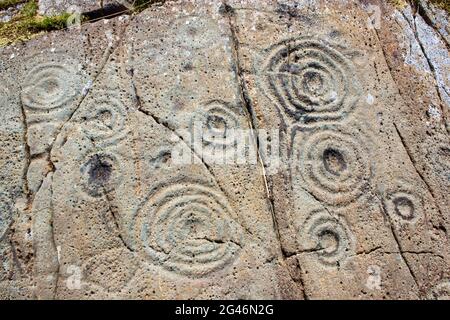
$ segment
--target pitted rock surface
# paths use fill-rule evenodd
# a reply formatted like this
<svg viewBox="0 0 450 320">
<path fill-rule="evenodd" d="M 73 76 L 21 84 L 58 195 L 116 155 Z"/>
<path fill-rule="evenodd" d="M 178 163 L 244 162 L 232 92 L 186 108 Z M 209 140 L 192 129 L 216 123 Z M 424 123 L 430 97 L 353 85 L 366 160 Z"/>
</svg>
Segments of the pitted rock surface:
<svg viewBox="0 0 450 320">
<path fill-rule="evenodd" d="M 121 6 L 123 11 L 132 7 L 133 0 L 38 0 L 38 10 L 41 15 L 50 16 L 60 14 L 65 12 L 74 13 L 81 13 L 97 11 L 106 10 L 117 7 Z"/>
<path fill-rule="evenodd" d="M 449 203 L 450 171 L 449 113 L 450 103 L 450 63 L 447 13 L 426 1 L 393 4 L 383 1 L 259 1 L 243 0 L 205 1 L 197 0 L 156 2 L 143 11 L 84 24 L 79 28 L 50 32 L 25 43 L 0 48 L 1 167 L 0 204 L 0 299 L 448 299 L 450 295 Z M 47 14 L 53 2 L 62 6 L 65 1 L 40 1 L 40 9 Z M 83 7 L 88 1 L 67 1 Z"/>
</svg>

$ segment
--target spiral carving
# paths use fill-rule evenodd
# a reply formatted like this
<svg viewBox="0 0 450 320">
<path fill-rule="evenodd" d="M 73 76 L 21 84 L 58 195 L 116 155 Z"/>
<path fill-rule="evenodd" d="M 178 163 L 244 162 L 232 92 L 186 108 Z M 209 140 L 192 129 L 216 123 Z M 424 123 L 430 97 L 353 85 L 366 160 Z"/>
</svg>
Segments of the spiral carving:
<svg viewBox="0 0 450 320">
<path fill-rule="evenodd" d="M 345 221 L 342 217 L 337 217 L 330 215 L 326 210 L 314 210 L 304 222 L 303 231 L 304 235 L 303 238 L 305 241 L 304 245 L 308 247 L 316 256 L 321 263 L 327 266 L 341 266 L 347 258 L 354 253 L 354 243 L 352 235 Z"/>
<path fill-rule="evenodd" d="M 135 237 L 138 248 L 153 263 L 160 264 L 166 269 L 175 273 L 190 277 L 204 277 L 215 271 L 222 269 L 234 261 L 240 249 L 239 228 L 233 218 L 232 210 L 223 196 L 210 188 L 196 183 L 177 183 L 158 190 L 148 198 L 141 209 L 137 212 L 135 228 Z"/>
<path fill-rule="evenodd" d="M 281 42 L 267 49 L 265 53 L 267 58 L 263 65 L 261 79 L 261 88 L 280 106 L 282 111 L 295 120 L 297 124 L 309 127 L 321 125 L 325 123 L 344 119 L 353 109 L 361 94 L 361 90 L 352 63 L 339 49 L 323 40 L 310 37 L 290 39 Z"/>
<path fill-rule="evenodd" d="M 76 69 L 69 64 L 58 63 L 54 62 L 50 62 L 37 65 L 29 71 L 24 81 L 21 96 L 24 106 L 29 109 L 44 111 L 52 110 L 64 107 L 75 99 L 81 92 L 81 78 Z"/>
<path fill-rule="evenodd" d="M 93 140 L 107 142 L 114 142 L 118 139 L 123 138 L 125 134 L 126 124 L 125 122 L 126 118 L 126 111 L 125 107 L 119 99 L 106 95 L 103 95 L 94 97 L 82 118 L 86 121 L 83 125 L 83 129 L 86 135 Z"/>
</svg>

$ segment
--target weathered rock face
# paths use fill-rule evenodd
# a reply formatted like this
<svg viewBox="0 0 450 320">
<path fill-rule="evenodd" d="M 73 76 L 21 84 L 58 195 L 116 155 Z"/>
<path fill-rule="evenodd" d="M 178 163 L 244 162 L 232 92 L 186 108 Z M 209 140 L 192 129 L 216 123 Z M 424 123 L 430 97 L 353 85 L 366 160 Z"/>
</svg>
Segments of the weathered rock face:
<svg viewBox="0 0 450 320">
<path fill-rule="evenodd" d="M 39 8 L 39 12 L 40 14 L 49 16 L 59 14 L 65 12 L 88 12 L 98 10 L 110 6 L 114 6 L 122 3 L 126 5 L 133 2 L 126 0 L 38 0 Z"/>
<path fill-rule="evenodd" d="M 335 1 L 171 1 L 151 6 L 139 14 L 83 24 L 81 28 L 51 33 L 25 43 L 0 49 L 1 162 L 0 217 L 0 298 L 78 299 L 131 298 L 158 299 L 192 298 L 261 299 L 409 299 L 450 297 L 449 190 L 450 183 L 449 96 L 450 71 L 448 15 L 423 1 L 417 9 L 406 4 L 400 8 L 383 2 Z"/>
</svg>

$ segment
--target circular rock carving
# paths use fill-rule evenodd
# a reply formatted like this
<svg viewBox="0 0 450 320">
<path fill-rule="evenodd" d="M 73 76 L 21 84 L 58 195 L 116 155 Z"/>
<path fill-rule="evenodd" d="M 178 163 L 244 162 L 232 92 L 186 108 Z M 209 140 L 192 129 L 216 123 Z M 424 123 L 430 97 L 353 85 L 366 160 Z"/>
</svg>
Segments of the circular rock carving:
<svg viewBox="0 0 450 320">
<path fill-rule="evenodd" d="M 263 66 L 261 78 L 263 90 L 282 106 L 282 110 L 295 119 L 300 125 L 307 126 L 321 125 L 325 122 L 339 120 L 345 117 L 354 107 L 361 94 L 361 90 L 352 63 L 337 49 L 323 40 L 306 37 L 295 39 L 288 39 L 270 47 L 266 53 L 267 58 Z"/>
<path fill-rule="evenodd" d="M 80 167 L 81 179 L 81 183 L 83 188 L 86 193 L 93 197 L 99 197 L 115 189 L 119 184 L 122 176 L 121 172 L 120 163 L 116 156 L 110 153 L 103 153 L 97 153 L 89 156 L 85 163 Z"/>
<path fill-rule="evenodd" d="M 430 291 L 428 295 L 428 299 L 433 300 L 450 300 L 450 281 L 446 281 L 437 285 Z"/>
<path fill-rule="evenodd" d="M 64 106 L 75 99 L 77 95 L 81 93 L 81 78 L 75 69 L 68 64 L 56 63 L 45 63 L 36 66 L 29 72 L 24 81 L 21 96 L 24 106 L 30 109 L 43 110 L 50 110 L 60 108 Z"/>
<path fill-rule="evenodd" d="M 12 208 L 10 202 L 10 200 L 5 193 L 0 193 L 0 238 L 1 240 L 6 233 L 8 229 L 11 222 L 12 216 Z"/>
<path fill-rule="evenodd" d="M 411 186 L 404 182 L 398 183 L 398 187 L 393 190 L 388 191 L 385 197 L 385 205 L 387 213 L 394 219 L 401 222 L 407 222 L 412 223 L 416 221 L 421 215 L 423 211 L 423 200 L 414 190 Z"/>
<path fill-rule="evenodd" d="M 233 151 L 235 150 L 238 138 L 238 130 L 240 127 L 239 121 L 237 115 L 225 103 L 218 101 L 214 101 L 206 105 L 206 110 L 203 110 L 194 115 L 192 119 L 191 128 L 195 148 L 202 151 L 201 153 L 205 155 L 214 155 L 223 156 L 225 151 L 229 155 L 233 155 Z"/>
<path fill-rule="evenodd" d="M 164 268 L 175 273 L 191 277 L 202 277 L 223 268 L 235 259 L 239 250 L 239 228 L 232 218 L 232 211 L 225 198 L 208 187 L 193 183 L 179 183 L 157 190 L 144 204 L 137 214 L 135 229 L 136 240 L 141 251 L 153 262 L 162 264 Z"/>
<path fill-rule="evenodd" d="M 358 140 L 352 134 L 330 129 L 326 129 L 312 133 L 301 143 L 297 143 L 298 137 L 294 139 L 294 173 L 299 172 L 303 180 L 304 186 L 318 199 L 328 204 L 338 206 L 349 204 L 360 196 L 368 185 L 372 170 L 367 150 L 365 150 L 363 142 Z"/>
<path fill-rule="evenodd" d="M 89 106 L 87 113 L 82 117 L 86 122 L 84 129 L 85 133 L 92 139 L 101 140 L 115 140 L 116 138 L 123 137 L 125 129 L 126 110 L 122 103 L 117 99 L 113 97 L 106 97 L 95 97 Z"/>
<path fill-rule="evenodd" d="M 348 256 L 349 257 L 354 251 L 354 244 L 351 233 L 342 217 L 334 217 L 324 210 L 315 210 L 310 215 L 305 221 L 303 229 L 305 236 L 305 245 L 316 254 L 320 262 L 328 266 L 340 266 Z"/>
</svg>

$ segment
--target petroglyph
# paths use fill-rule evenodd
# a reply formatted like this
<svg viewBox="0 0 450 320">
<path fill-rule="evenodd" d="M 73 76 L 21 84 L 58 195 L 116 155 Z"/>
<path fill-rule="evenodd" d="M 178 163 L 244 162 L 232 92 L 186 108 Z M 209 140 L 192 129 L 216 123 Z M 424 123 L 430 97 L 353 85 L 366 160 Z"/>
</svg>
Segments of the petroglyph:
<svg viewBox="0 0 450 320">
<path fill-rule="evenodd" d="M 340 120 L 347 117 L 354 107 L 360 95 L 360 86 L 358 82 L 351 62 L 337 49 L 323 40 L 310 37 L 303 37 L 285 40 L 266 49 L 267 60 L 261 72 L 261 84 L 265 90 L 275 101 L 277 105 L 281 105 L 283 110 L 299 124 L 303 126 L 316 126 Z"/>
<path fill-rule="evenodd" d="M 70 0 L 70 5 L 79 5 L 69 19 L 67 29 L 41 33 L 32 39 L 0 48 L 0 299 L 448 299 L 450 295 L 449 203 L 450 163 L 448 92 L 448 31 L 448 15 L 425 1 L 394 6 L 391 1 L 373 1 L 366 5 L 353 1 L 229 1 L 174 0 L 147 4 L 132 12 L 109 11 L 116 16 L 101 16 L 110 9 L 84 13 L 91 21 L 80 20 L 79 11 L 97 9 L 99 5 Z M 41 15 L 50 12 L 49 1 L 39 1 Z M 122 1 L 115 9 L 132 6 Z"/>
<path fill-rule="evenodd" d="M 323 210 L 312 211 L 306 220 L 302 229 L 300 232 L 303 234 L 302 238 L 306 242 L 302 243 L 307 249 L 309 251 L 313 252 L 321 263 L 326 266 L 340 266 L 344 264 L 346 258 L 354 253 L 355 243 L 352 235 L 343 217 L 333 216 Z"/>
<path fill-rule="evenodd" d="M 234 260 L 241 247 L 239 229 L 233 219 L 234 214 L 227 201 L 220 193 L 202 185 L 188 182 L 169 185 L 150 195 L 141 209 L 136 214 L 135 225 L 136 244 L 140 249 L 151 261 L 162 264 L 166 269 L 186 276 L 199 277 L 205 276 L 212 272 L 223 268 Z"/>
</svg>

